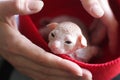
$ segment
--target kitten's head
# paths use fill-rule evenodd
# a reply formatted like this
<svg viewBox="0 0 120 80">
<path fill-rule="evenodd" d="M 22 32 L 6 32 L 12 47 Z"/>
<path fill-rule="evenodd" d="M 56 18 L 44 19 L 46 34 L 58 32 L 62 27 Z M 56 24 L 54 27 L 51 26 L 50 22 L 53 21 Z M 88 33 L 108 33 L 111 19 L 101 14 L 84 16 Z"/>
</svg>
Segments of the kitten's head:
<svg viewBox="0 0 120 80">
<path fill-rule="evenodd" d="M 52 52 L 56 54 L 67 54 L 71 53 L 76 50 L 76 49 L 85 47 L 87 46 L 87 42 L 85 38 L 82 34 L 81 30 L 78 25 L 74 24 L 76 23 L 68 22 L 60 22 L 62 23 L 57 24 L 59 23 L 52 23 L 47 26 L 52 26 L 50 27 L 55 28 L 50 32 L 49 37 L 49 43 L 48 45 Z"/>
</svg>

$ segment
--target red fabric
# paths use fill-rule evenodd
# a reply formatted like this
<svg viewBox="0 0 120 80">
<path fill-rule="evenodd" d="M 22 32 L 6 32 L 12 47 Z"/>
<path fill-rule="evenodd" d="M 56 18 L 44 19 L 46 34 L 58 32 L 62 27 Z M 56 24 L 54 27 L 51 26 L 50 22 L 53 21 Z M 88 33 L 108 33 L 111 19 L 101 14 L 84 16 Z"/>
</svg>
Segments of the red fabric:
<svg viewBox="0 0 120 80">
<path fill-rule="evenodd" d="M 80 18 L 86 26 L 89 26 L 93 19 L 87 12 L 83 9 L 79 0 L 48 0 L 44 0 L 45 5 L 42 11 L 36 14 L 28 16 L 21 16 L 20 19 L 20 29 L 21 33 L 25 35 L 27 37 L 34 43 L 39 46 L 43 48 L 47 51 L 50 51 L 47 45 L 47 44 L 41 36 L 38 31 L 39 25 L 40 18 L 41 19 L 45 17 L 49 17 L 54 18 L 52 17 L 58 16 L 63 14 L 64 15 L 71 15 Z M 106 47 L 105 50 L 104 48 L 105 52 L 104 57 L 94 60 L 96 61 L 95 64 L 90 63 L 92 64 L 85 63 L 72 59 L 65 55 L 58 55 L 61 56 L 63 58 L 70 60 L 76 63 L 82 67 L 87 69 L 91 71 L 93 75 L 93 80 L 111 80 L 118 74 L 120 74 L 120 55 L 118 52 L 116 55 L 112 56 L 109 54 L 109 50 L 108 52 Z M 119 23 L 120 23 L 120 0 L 110 0 L 111 8 L 112 8 L 115 15 Z M 105 48 L 107 45 L 106 43 L 106 45 Z"/>
</svg>

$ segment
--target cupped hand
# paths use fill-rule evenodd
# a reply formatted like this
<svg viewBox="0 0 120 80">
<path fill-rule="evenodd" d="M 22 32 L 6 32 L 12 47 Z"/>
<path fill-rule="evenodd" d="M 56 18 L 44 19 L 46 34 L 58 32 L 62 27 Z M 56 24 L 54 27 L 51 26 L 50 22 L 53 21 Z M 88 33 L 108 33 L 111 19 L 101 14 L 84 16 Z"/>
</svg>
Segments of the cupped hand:
<svg viewBox="0 0 120 80">
<path fill-rule="evenodd" d="M 43 2 L 40 0 L 0 0 L 0 55 L 10 63 L 19 71 L 24 74 L 30 77 L 35 80 L 41 80 L 39 79 L 46 80 L 85 80 L 90 80 L 92 79 L 92 75 L 91 74 L 88 70 L 80 68 L 78 65 L 70 61 L 63 59 L 48 52 L 47 52 L 41 48 L 34 44 L 28 39 L 18 31 L 16 22 L 14 16 L 16 14 L 24 15 L 25 14 L 32 14 L 37 12 L 41 10 L 43 6 Z"/>
<path fill-rule="evenodd" d="M 118 42 L 118 24 L 117 20 L 116 20 L 114 15 L 111 9 L 109 4 L 109 0 L 80 0 L 83 6 L 88 13 L 95 18 L 100 18 L 101 21 L 98 22 L 102 22 L 105 26 L 103 27 L 106 27 L 106 31 L 109 41 L 109 48 L 112 53 L 116 53 L 114 52 L 118 50 L 116 50 L 118 45 L 117 46 Z M 94 26 L 98 27 L 96 25 L 92 25 Z M 99 26 L 97 23 L 98 26 L 99 28 Z"/>
</svg>

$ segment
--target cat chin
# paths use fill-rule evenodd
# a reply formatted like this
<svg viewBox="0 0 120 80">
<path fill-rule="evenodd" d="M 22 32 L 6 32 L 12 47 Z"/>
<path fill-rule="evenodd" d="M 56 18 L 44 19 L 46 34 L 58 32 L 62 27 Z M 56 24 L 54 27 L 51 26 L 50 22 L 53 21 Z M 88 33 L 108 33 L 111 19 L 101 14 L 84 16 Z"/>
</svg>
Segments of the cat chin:
<svg viewBox="0 0 120 80">
<path fill-rule="evenodd" d="M 51 49 L 54 54 L 69 54 L 67 52 L 57 49 Z"/>
</svg>

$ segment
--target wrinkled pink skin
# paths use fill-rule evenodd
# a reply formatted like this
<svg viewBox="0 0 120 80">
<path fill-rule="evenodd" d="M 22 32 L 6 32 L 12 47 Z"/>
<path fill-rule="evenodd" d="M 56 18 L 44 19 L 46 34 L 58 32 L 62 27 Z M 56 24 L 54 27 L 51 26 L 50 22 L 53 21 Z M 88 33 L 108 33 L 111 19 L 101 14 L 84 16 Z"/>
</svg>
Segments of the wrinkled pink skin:
<svg viewBox="0 0 120 80">
<path fill-rule="evenodd" d="M 48 25 L 49 27 L 54 26 L 56 27 L 50 32 L 49 37 L 49 44 L 48 44 L 51 50 L 56 54 L 67 54 L 72 53 L 76 50 L 80 48 L 83 48 L 87 46 L 87 42 L 84 36 L 83 36 L 81 31 L 79 27 L 77 27 L 79 26 L 71 22 L 60 22 L 62 23 L 57 24 L 59 23 L 52 23 Z"/>
<path fill-rule="evenodd" d="M 83 35 L 80 28 L 79 27 L 79 26 L 71 22 L 62 22 L 58 24 L 56 23 L 52 23 L 47 26 L 51 27 L 55 26 L 55 28 L 50 32 L 49 37 L 49 44 L 48 42 L 49 47 L 53 53 L 58 54 L 66 54 L 73 58 L 81 61 L 88 62 L 91 58 L 91 57 L 95 56 L 97 52 L 95 47 L 89 46 L 87 48 L 87 41 L 85 37 Z"/>
<path fill-rule="evenodd" d="M 62 16 L 58 17 L 54 19 L 48 24 L 47 23 L 47 27 L 41 29 L 40 31 L 46 40 L 48 39 L 44 36 L 48 36 L 49 33 L 49 39 L 48 43 L 49 47 L 53 53 L 58 54 L 66 54 L 73 58 L 78 60 L 81 61 L 88 62 L 92 57 L 97 55 L 99 52 L 99 48 L 95 46 L 91 46 L 91 43 L 97 45 L 102 41 L 105 36 L 105 28 L 101 27 L 96 28 L 92 27 L 90 28 L 90 32 L 91 30 L 93 34 L 92 35 L 88 35 L 87 30 L 81 22 L 76 18 L 65 16 Z M 101 34 L 101 31 L 103 35 L 99 35 Z M 92 37 L 90 38 L 90 40 L 88 36 Z M 96 30 L 97 30 L 97 32 L 93 31 Z M 94 36 L 97 38 L 94 39 Z M 46 34 L 43 33 L 47 32 L 46 33 Z M 98 39 L 97 36 L 98 36 L 99 36 Z M 83 43 L 82 41 L 83 38 Z"/>
</svg>

